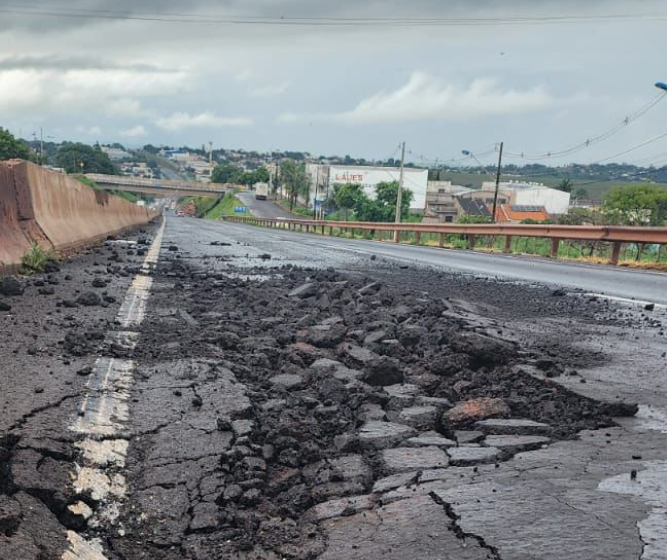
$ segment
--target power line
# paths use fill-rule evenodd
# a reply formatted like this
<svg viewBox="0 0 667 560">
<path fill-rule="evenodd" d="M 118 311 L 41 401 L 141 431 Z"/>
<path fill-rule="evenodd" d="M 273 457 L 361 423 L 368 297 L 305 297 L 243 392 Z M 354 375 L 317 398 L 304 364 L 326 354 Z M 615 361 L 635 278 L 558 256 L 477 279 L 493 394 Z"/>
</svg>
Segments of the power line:
<svg viewBox="0 0 667 560">
<path fill-rule="evenodd" d="M 566 149 L 540 154 L 515 153 L 509 152 L 506 154 L 511 157 L 529 161 L 538 161 L 563 157 L 568 156 L 608 139 L 640 118 L 644 115 L 659 103 L 665 99 L 667 92 L 660 93 L 643 106 L 603 133 L 588 139 Z"/>
<path fill-rule="evenodd" d="M 357 18 L 274 16 L 235 16 L 173 13 L 128 12 L 96 9 L 78 9 L 38 5 L 34 7 L 23 4 L 19 6 L 0 8 L 0 13 L 46 17 L 154 22 L 165 23 L 225 25 L 290 26 L 369 27 L 432 27 L 455 26 L 499 26 L 559 24 L 651 22 L 663 21 L 667 20 L 667 14 L 616 14 L 583 16 L 579 15 L 487 18 Z"/>
<path fill-rule="evenodd" d="M 630 148 L 618 153 L 596 161 L 592 162 L 593 164 L 597 164 L 611 160 L 621 156 L 632 152 L 638 149 L 651 144 L 657 141 L 667 137 L 667 133 L 654 137 Z"/>
</svg>

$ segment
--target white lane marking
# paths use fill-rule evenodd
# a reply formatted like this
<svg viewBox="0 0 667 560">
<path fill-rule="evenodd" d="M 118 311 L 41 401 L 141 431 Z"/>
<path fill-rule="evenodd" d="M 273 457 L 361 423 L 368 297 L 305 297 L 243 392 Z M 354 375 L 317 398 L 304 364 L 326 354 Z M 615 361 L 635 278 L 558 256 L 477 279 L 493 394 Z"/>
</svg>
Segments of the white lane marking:
<svg viewBox="0 0 667 560">
<path fill-rule="evenodd" d="M 86 437 L 75 445 L 81 450 L 81 465 L 76 465 L 72 476 L 75 492 L 96 502 L 97 507 L 94 511 L 82 500 L 69 506 L 70 512 L 87 520 L 88 526 L 94 528 L 104 524 L 113 524 L 120 516 L 120 503 L 127 493 L 127 482 L 121 471 L 125 466 L 129 442 L 121 436 L 129 415 L 129 400 L 135 364 L 132 360 L 102 357 L 97 359 L 87 383 L 87 392 L 80 407 L 78 416 L 69 429 Z M 142 265 L 141 271 L 133 280 L 120 307 L 117 320 L 123 330 L 107 333 L 106 342 L 129 351 L 135 348 L 139 337 L 138 328 L 144 319 L 153 279 L 150 275 L 158 261 L 166 222 L 164 218 Z M 69 547 L 62 556 L 62 560 L 107 560 L 100 539 L 86 539 L 72 530 L 67 532 Z"/>
<path fill-rule="evenodd" d="M 657 308 L 663 309 L 667 309 L 667 305 L 663 304 L 656 303 L 649 301 L 626 298 L 618 296 L 614 296 L 598 293 L 591 292 L 589 293 L 583 293 L 584 296 L 601 298 L 616 302 L 632 305 L 644 306 L 649 305 L 653 305 Z"/>
</svg>

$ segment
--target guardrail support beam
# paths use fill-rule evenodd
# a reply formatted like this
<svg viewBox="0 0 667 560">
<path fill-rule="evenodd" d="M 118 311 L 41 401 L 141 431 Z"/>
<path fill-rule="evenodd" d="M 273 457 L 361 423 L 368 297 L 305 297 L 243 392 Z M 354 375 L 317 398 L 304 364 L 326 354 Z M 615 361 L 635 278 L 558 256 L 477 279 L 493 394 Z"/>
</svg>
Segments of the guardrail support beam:
<svg viewBox="0 0 667 560">
<path fill-rule="evenodd" d="M 503 253 L 511 253 L 512 236 L 507 235 L 506 237 L 505 235 L 505 245 L 503 251 Z"/>
<path fill-rule="evenodd" d="M 417 231 L 415 234 L 415 243 L 416 245 L 420 245 L 421 243 L 421 232 Z"/>
<path fill-rule="evenodd" d="M 610 264 L 615 265 L 617 265 L 619 261 L 622 246 L 622 242 L 614 242 L 612 245 L 612 253 L 610 261 Z"/>
<path fill-rule="evenodd" d="M 553 238 L 551 241 L 551 257 L 553 258 L 557 258 L 558 256 L 558 252 L 561 239 L 557 238 Z"/>
<path fill-rule="evenodd" d="M 445 243 L 446 235 L 445 233 L 440 233 L 439 236 L 439 247 L 444 247 Z"/>
<path fill-rule="evenodd" d="M 469 234 L 468 237 L 468 246 L 469 250 L 474 250 L 476 240 L 476 236 L 472 234 Z"/>
</svg>

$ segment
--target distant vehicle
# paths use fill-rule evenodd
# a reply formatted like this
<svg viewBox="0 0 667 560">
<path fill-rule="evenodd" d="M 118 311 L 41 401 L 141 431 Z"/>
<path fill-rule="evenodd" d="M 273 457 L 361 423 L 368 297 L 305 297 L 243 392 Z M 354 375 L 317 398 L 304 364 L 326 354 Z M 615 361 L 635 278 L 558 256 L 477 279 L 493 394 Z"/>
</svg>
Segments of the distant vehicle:
<svg viewBox="0 0 667 560">
<path fill-rule="evenodd" d="M 176 213 L 176 217 L 184 217 L 185 215 L 185 213 L 181 211 L 177 211 Z"/>
<path fill-rule="evenodd" d="M 255 199 L 260 200 L 267 200 L 268 195 L 268 191 L 269 185 L 266 183 L 257 183 L 254 185 L 255 189 Z"/>
</svg>

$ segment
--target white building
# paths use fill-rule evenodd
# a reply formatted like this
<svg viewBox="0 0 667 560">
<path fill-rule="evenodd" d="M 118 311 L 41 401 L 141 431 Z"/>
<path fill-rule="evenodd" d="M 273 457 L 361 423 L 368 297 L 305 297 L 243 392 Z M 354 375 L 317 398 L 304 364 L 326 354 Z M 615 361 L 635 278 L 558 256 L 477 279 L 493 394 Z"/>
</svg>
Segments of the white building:
<svg viewBox="0 0 667 560">
<path fill-rule="evenodd" d="M 118 148 L 103 146 L 102 145 L 101 150 L 108 155 L 109 158 L 113 161 L 120 161 L 125 159 L 129 159 L 133 156 L 126 151 Z"/>
<path fill-rule="evenodd" d="M 517 181 L 500 182 L 499 190 L 510 196 L 510 204 L 518 206 L 543 206 L 550 215 L 568 214 L 570 202 L 570 193 L 548 187 L 540 183 Z M 482 190 L 495 190 L 495 182 L 484 182 L 482 186 Z"/>
<path fill-rule="evenodd" d="M 334 185 L 350 183 L 361 184 L 369 198 L 374 199 L 376 195 L 375 188 L 380 182 L 399 182 L 400 169 L 391 167 L 352 166 L 308 164 L 305 169 L 311 178 L 311 203 L 316 199 L 320 201 L 325 200 L 327 196 L 332 194 L 331 190 Z M 425 207 L 428 176 L 428 169 L 404 168 L 404 188 L 409 189 L 414 194 L 410 209 L 423 211 Z M 314 196 L 317 189 L 317 197 Z"/>
</svg>

